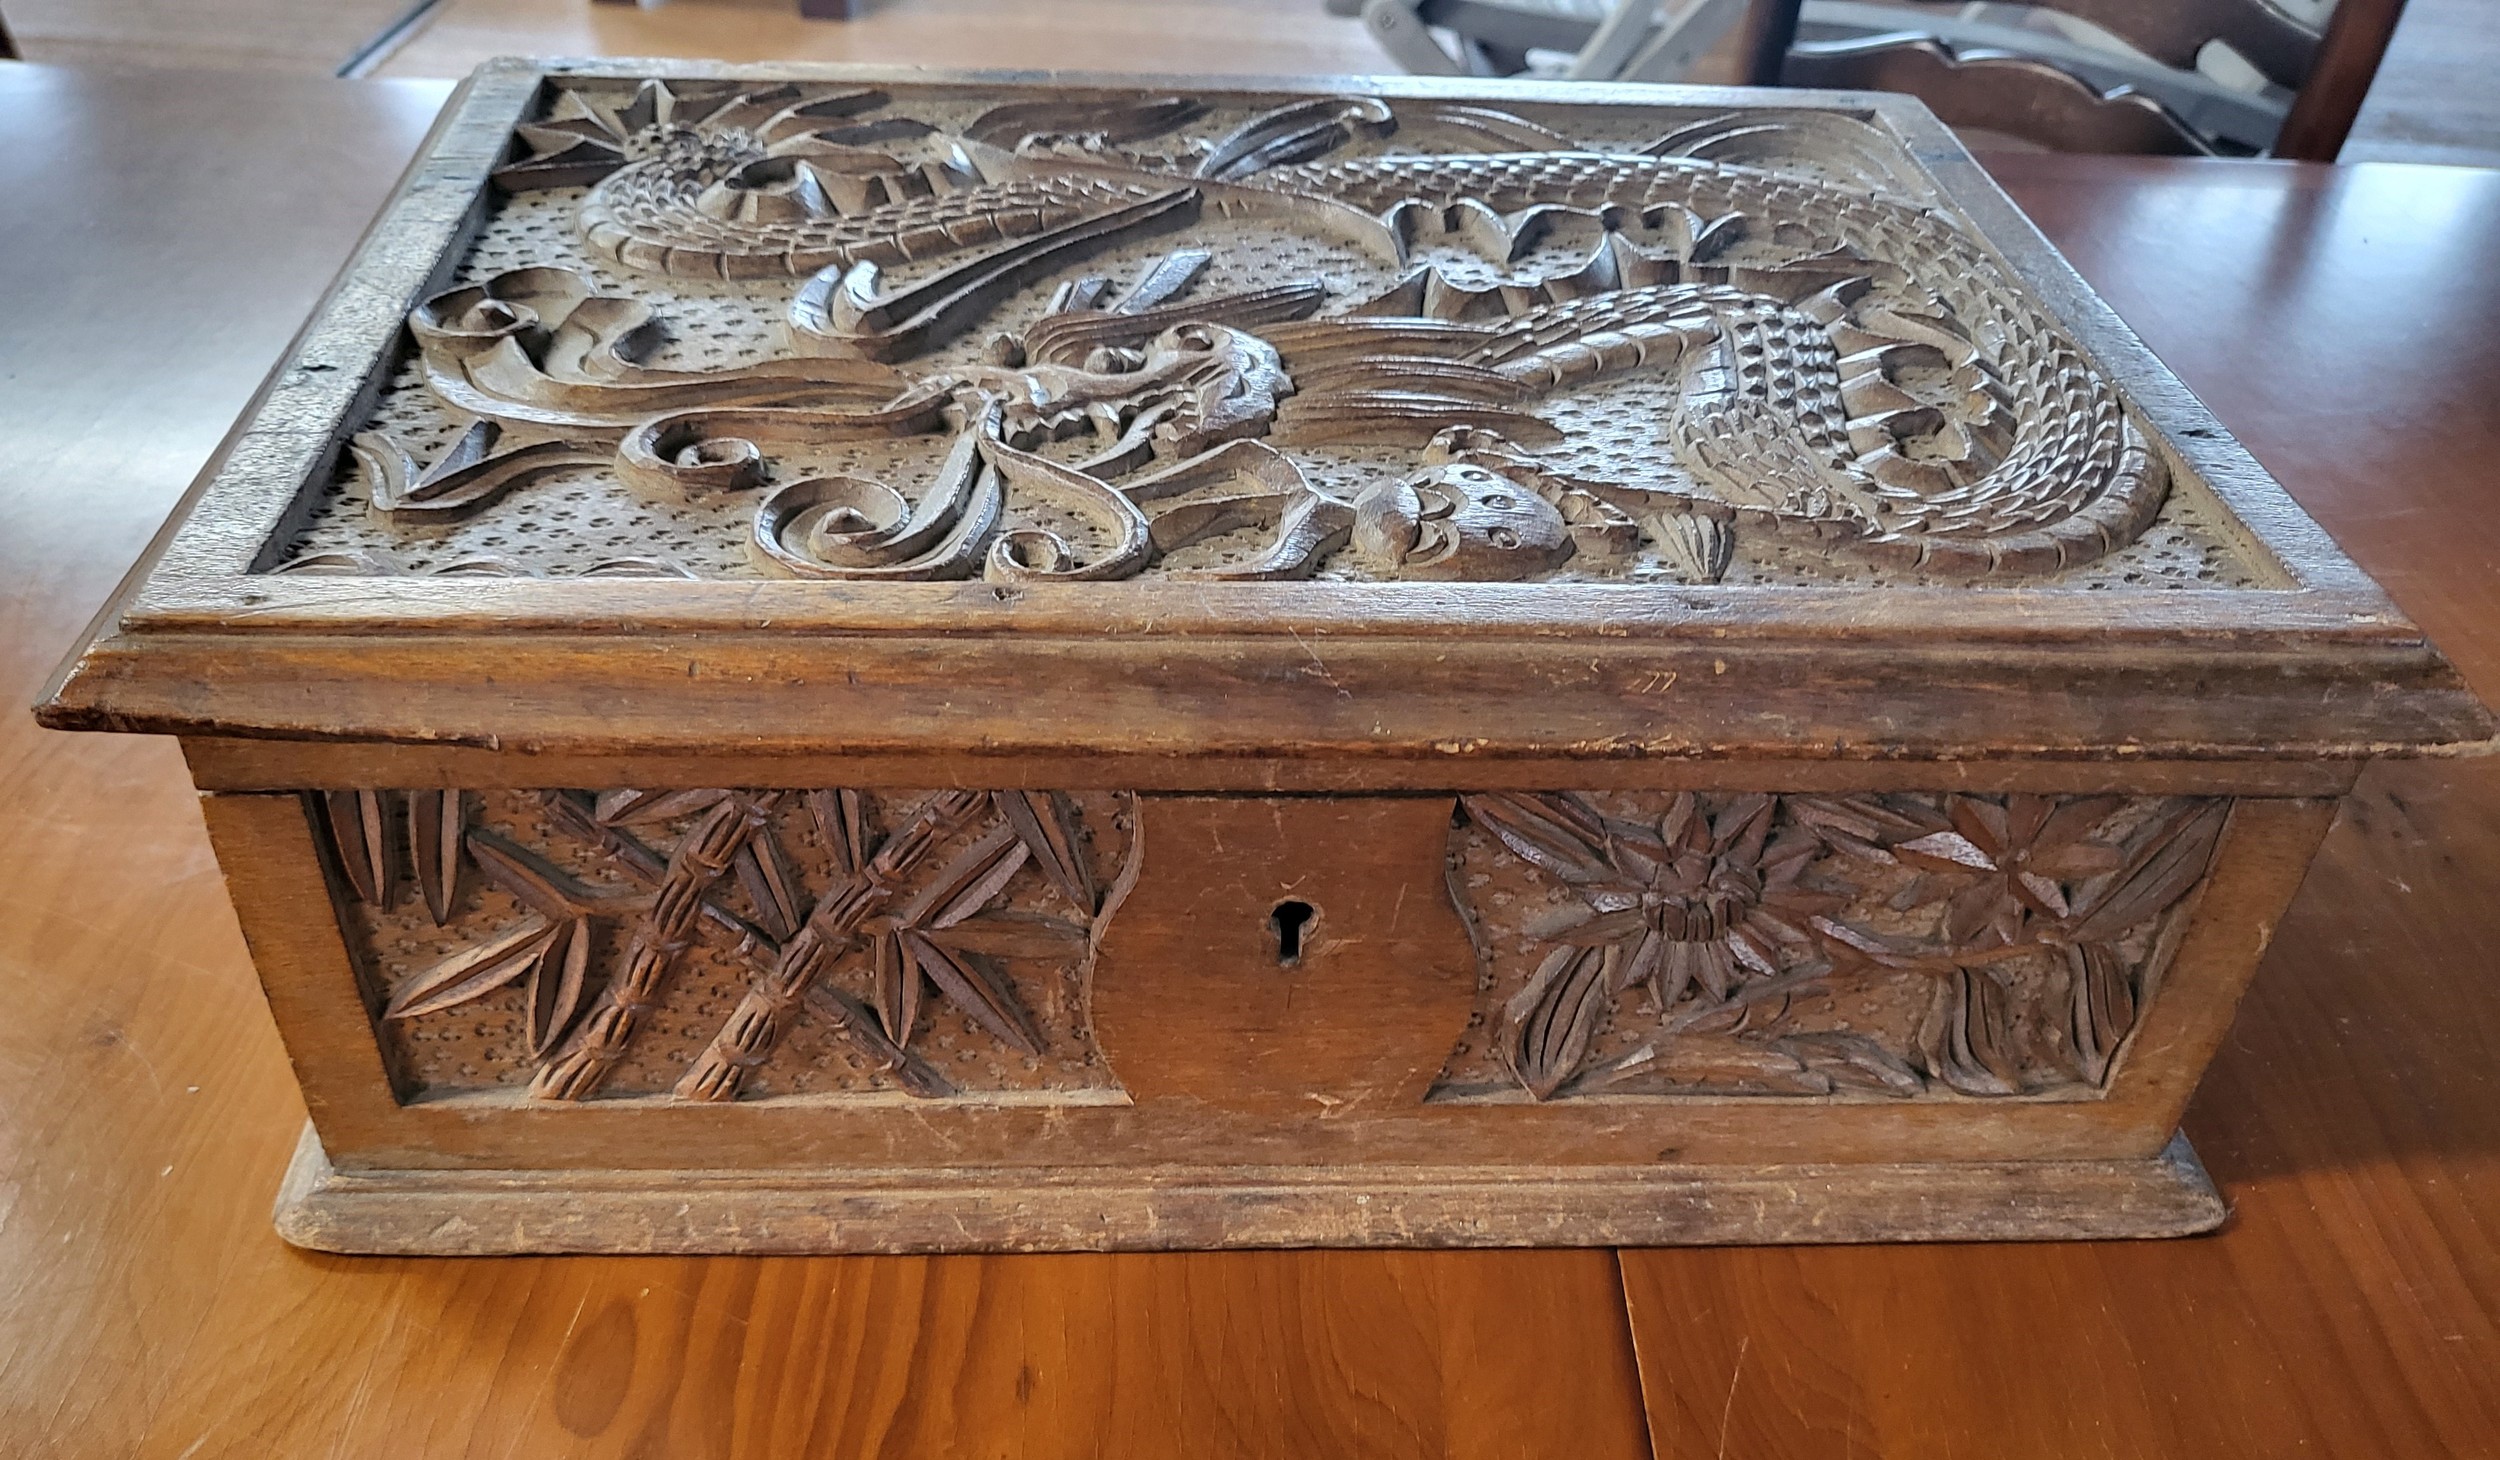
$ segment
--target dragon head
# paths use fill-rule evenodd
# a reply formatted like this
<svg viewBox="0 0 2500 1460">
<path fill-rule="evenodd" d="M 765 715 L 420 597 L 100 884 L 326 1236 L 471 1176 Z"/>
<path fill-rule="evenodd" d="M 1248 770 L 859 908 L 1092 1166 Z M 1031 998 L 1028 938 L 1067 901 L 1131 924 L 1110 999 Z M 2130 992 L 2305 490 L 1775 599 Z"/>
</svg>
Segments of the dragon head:
<svg viewBox="0 0 2500 1460">
<path fill-rule="evenodd" d="M 1377 482 L 1356 499 L 1353 544 L 1361 554 L 1397 577 L 1433 580 L 1510 581 L 1555 569 L 1574 555 L 1578 545 L 1560 510 L 1536 491 L 1484 467 L 1462 462 L 1435 466 L 1400 479 Z"/>
<path fill-rule="evenodd" d="M 1060 363 L 1066 349 L 1039 360 L 983 365 L 959 376 L 961 384 L 1005 402 L 1004 434 L 1009 443 L 1023 447 L 1067 437 L 1089 429 L 1112 441 L 1147 432 L 1155 457 L 1187 458 L 1227 441 L 1267 434 L 1279 403 L 1294 387 L 1273 347 L 1255 335 L 1220 324 L 1188 320 L 1164 329 L 1137 345 L 1093 344 L 1073 363 Z M 1018 345 L 1000 352 L 1012 360 L 1022 352 Z"/>
</svg>

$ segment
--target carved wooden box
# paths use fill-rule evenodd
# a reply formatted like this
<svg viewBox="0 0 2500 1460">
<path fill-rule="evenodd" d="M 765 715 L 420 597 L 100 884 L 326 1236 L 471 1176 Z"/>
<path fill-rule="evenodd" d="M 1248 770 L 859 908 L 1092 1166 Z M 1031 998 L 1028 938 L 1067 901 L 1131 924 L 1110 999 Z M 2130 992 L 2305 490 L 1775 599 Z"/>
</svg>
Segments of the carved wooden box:
<svg viewBox="0 0 2500 1460">
<path fill-rule="evenodd" d="M 278 1213 L 290 1241 L 352 1251 L 748 1250 L 1797 1241 L 2183 1234 L 2224 1214 L 2176 1122 L 2340 796 L 2366 758 L 2489 735 L 2490 721 L 2431 647 L 2113 318 L 1916 103 L 1861 95 L 1466 84 L 1069 81 L 712 67 L 657 77 L 599 64 L 486 67 L 466 88 L 320 313 L 42 713 L 55 726 L 181 735 L 237 909 L 313 1116 Z"/>
</svg>

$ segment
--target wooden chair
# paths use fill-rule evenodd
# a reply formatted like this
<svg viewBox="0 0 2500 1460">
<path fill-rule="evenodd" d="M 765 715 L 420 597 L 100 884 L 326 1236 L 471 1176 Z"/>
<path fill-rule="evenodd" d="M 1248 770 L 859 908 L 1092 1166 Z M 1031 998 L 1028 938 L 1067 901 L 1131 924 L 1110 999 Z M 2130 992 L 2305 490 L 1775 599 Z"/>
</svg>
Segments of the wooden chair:
<svg viewBox="0 0 2500 1460">
<path fill-rule="evenodd" d="M 1943 0 L 1326 0 L 1335 13 L 1360 16 L 1388 52 L 1411 71 L 1504 76 L 1525 69 L 1531 49 L 1568 53 L 1564 76 L 1597 80 L 1682 81 L 1693 61 L 1741 23 L 1753 83 L 1900 91 L 1918 96 L 1956 126 L 2009 135 L 2057 150 L 2213 154 L 2267 152 L 2279 157 L 2330 161 L 2342 144 L 2393 31 L 2404 0 L 2340 0 L 2323 26 L 2305 23 L 2269 0 L 2036 0 L 2020 4 L 1968 4 Z M 2043 15 L 2067 16 L 2098 29 L 2080 34 L 2040 23 Z M 2215 45 L 2235 56 L 2212 64 L 2222 80 L 2198 66 Z"/>
<path fill-rule="evenodd" d="M 798 11 L 804 18 L 815 19 L 846 20 L 856 17 L 863 0 L 798 0 Z M 637 0 L 594 0 L 594 3 L 617 4 L 634 4 Z"/>
<path fill-rule="evenodd" d="M 1794 0 L 1496 0 L 1326 0 L 1331 13 L 1361 18 L 1383 49 L 1408 70 L 1423 74 L 1506 76 L 1527 70 L 1531 50 L 1569 55 L 1562 74 L 1571 79 L 1675 82 L 1686 79 L 1693 64 L 1737 26 L 1750 27 L 1738 44 L 1748 58 L 1747 75 L 1774 81 L 1794 23 Z"/>
<path fill-rule="evenodd" d="M 1780 78 L 1789 85 L 1890 90 L 1917 95 L 1951 124 L 2018 137 L 2055 150 L 2200 154 L 2265 152 L 2278 157 L 2331 161 L 2348 132 L 2402 9 L 2403 0 L 2339 0 L 2323 27 L 2303 22 L 2268 0 L 2041 0 L 2035 5 L 1961 5 L 1925 0 L 1810 0 Z M 2132 48 L 2132 54 L 2023 21 L 2026 13 L 2051 12 L 2083 21 Z M 2237 57 L 2199 67 L 2216 45 Z M 2214 79 L 2216 71 L 2243 73 L 2243 84 Z"/>
</svg>

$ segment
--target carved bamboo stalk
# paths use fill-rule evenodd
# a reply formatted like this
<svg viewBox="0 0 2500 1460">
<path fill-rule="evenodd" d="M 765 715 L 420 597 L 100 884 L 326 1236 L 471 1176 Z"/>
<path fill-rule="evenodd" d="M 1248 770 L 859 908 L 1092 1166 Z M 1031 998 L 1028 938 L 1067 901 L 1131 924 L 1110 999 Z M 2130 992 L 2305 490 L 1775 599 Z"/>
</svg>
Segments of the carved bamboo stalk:
<svg viewBox="0 0 2500 1460">
<path fill-rule="evenodd" d="M 954 1086 L 927 1060 L 887 1039 L 874 1014 L 848 996 L 819 986 L 808 991 L 832 1030 L 891 1072 L 909 1092 L 931 1098 L 954 1094 Z M 541 792 L 553 825 L 601 851 L 627 878 L 646 888 L 657 889 L 665 875 L 668 860 L 620 827 L 601 824 L 568 791 Z M 768 977 L 781 958 L 782 946 L 771 935 L 722 905 L 717 886 L 707 890 L 697 930 L 712 938 L 714 945 L 747 963 L 753 977 Z M 847 867 L 848 848 L 836 850 Z M 811 791 L 810 796 L 838 794 Z"/>
<path fill-rule="evenodd" d="M 709 887 L 728 871 L 739 850 L 763 824 L 780 796 L 776 793 L 754 800 L 735 795 L 719 803 L 678 844 L 650 908 L 635 928 L 621 972 L 612 980 L 567 1046 L 539 1068 L 531 1092 L 542 1099 L 579 1100 L 591 1095 L 623 1057 L 641 1022 L 655 1005 L 692 939 Z"/>
<path fill-rule="evenodd" d="M 675 1088 L 681 1098 L 720 1101 L 735 1099 L 747 1071 L 766 1060 L 808 988 L 831 962 L 849 947 L 859 926 L 884 908 L 900 889 L 900 881 L 945 837 L 991 803 L 988 793 L 956 790 L 935 795 L 856 872 L 837 881 L 813 906 L 803 926 L 785 945 L 773 971 L 756 978 L 733 1013 Z"/>
</svg>

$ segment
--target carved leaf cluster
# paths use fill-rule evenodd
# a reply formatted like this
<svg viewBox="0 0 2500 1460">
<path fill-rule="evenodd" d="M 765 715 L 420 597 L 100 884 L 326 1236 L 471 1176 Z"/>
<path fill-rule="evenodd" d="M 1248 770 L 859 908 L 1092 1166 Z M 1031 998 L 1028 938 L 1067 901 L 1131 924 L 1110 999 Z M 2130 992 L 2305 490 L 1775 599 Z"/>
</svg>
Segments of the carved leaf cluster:
<svg viewBox="0 0 2500 1460">
<path fill-rule="evenodd" d="M 1005 1046 L 1031 1057 L 1043 1053 L 1043 1035 L 1019 998 L 1007 963 L 1024 959 L 1064 965 L 1087 954 L 1103 904 L 1082 824 L 1068 798 L 1053 792 L 944 792 L 927 799 L 883 838 L 872 829 L 866 797 L 852 790 L 807 791 L 801 799 L 834 867 L 834 883 L 813 897 L 775 829 L 775 814 L 790 793 L 695 789 L 540 793 L 548 824 L 622 879 L 593 886 L 537 850 L 468 820 L 469 800 L 457 792 L 338 792 L 321 797 L 321 822 L 352 894 L 385 908 L 413 867 L 438 926 L 454 922 L 465 875 L 509 893 L 523 914 L 399 981 L 380 1011 L 384 1021 L 425 1019 L 522 984 L 528 1052 L 541 1062 L 532 1089 L 543 1098 L 577 1099 L 593 1093 L 624 1055 L 694 939 L 705 936 L 736 953 L 755 971 L 746 997 L 678 1086 L 685 1098 L 730 1099 L 804 1005 L 918 1094 L 949 1095 L 953 1086 L 911 1047 L 925 1026 L 923 997 L 930 989 Z M 1000 905 L 1020 874 L 1038 880 L 1077 916 L 1073 919 Z M 867 1005 L 822 976 L 839 964 L 859 969 Z M 966 825 L 980 829 L 939 866 L 930 855 Z M 675 848 L 664 851 L 643 838 L 675 830 Z"/>
<path fill-rule="evenodd" d="M 1461 798 L 1467 819 L 1519 859 L 1572 892 L 1578 907 L 1524 927 L 1546 947 L 1499 1012 L 1497 1050 L 1521 1088 L 1539 1101 L 1649 1079 L 1807 1093 L 1923 1094 L 1932 1082 L 1961 1095 L 2003 1096 L 2068 1082 L 2103 1084 L 2145 998 L 2146 934 L 2202 883 L 2228 818 L 2227 801 L 2175 799 L 2145 807 L 2118 797 L 1674 795 L 1646 799 L 1656 818 L 1627 816 L 1575 795 L 1486 794 Z M 1922 992 L 1921 1014 L 1897 1046 L 1864 1029 L 1798 1027 L 1793 1001 L 1847 986 L 1903 981 Z M 1637 988 L 1656 1022 L 1653 1036 L 1626 1054 L 1592 1066 L 1593 1039 Z M 1885 931 L 1850 918 L 1880 888 L 1885 916 L 1927 932 Z M 2052 970 L 2061 1005 L 2031 1009 L 2038 981 L 2015 978 L 2016 967 Z M 2045 1050 L 2029 1024 L 2056 1027 Z"/>
</svg>

